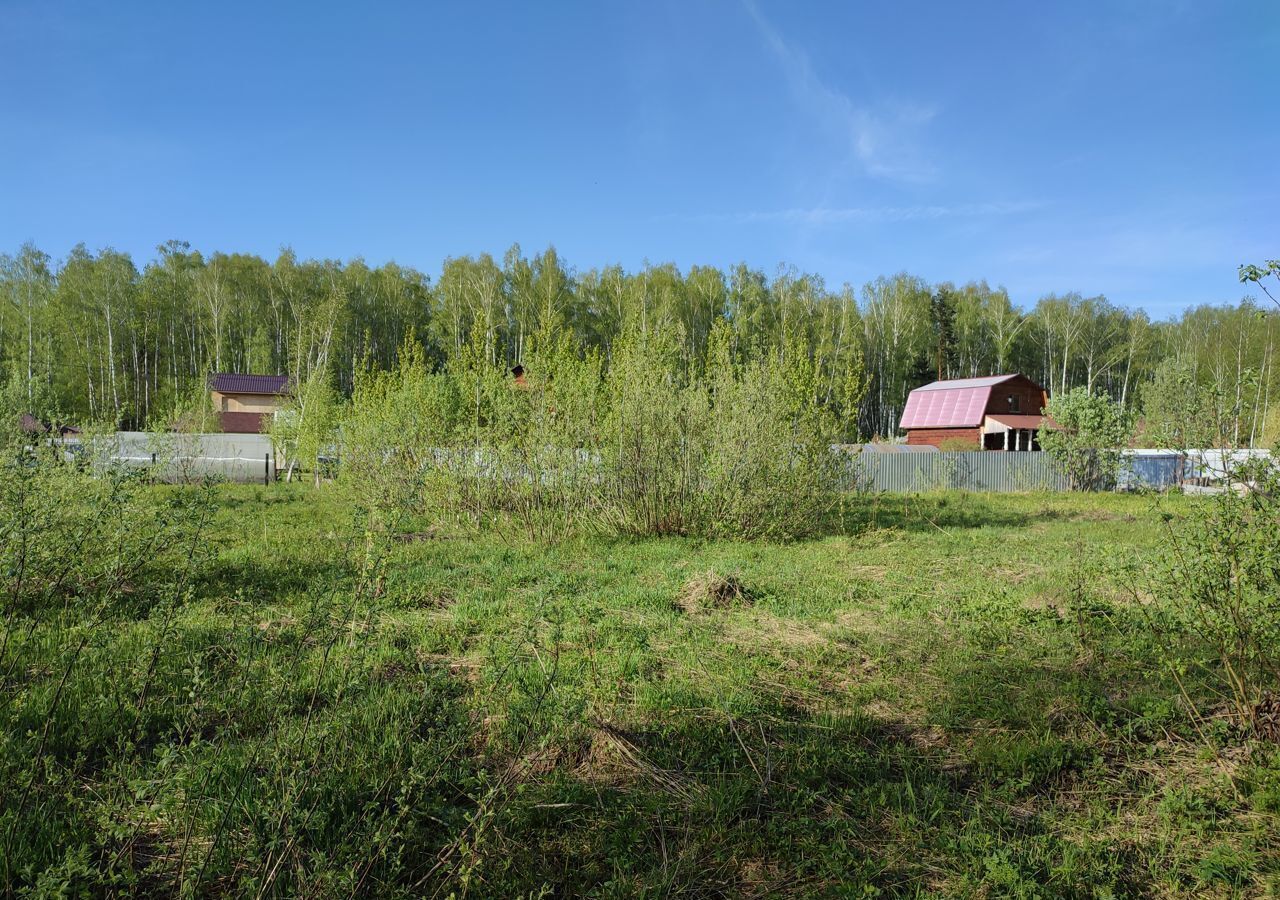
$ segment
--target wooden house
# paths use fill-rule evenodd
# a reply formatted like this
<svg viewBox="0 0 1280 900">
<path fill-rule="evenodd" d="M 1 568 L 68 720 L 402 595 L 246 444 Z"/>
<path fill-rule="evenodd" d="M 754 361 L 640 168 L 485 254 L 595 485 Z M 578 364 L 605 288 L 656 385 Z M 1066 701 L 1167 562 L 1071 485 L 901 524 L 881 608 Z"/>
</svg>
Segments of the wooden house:
<svg viewBox="0 0 1280 900">
<path fill-rule="evenodd" d="M 19 428 L 21 432 L 27 435 L 57 438 L 65 441 L 78 439 L 82 430 L 73 426 L 41 419 L 29 413 L 23 413 L 19 420 Z"/>
<path fill-rule="evenodd" d="M 1023 375 L 1009 374 L 996 376 L 936 381 L 913 390 L 908 397 L 900 427 L 906 432 L 908 444 L 941 446 L 946 442 L 949 446 L 968 445 L 975 449 L 1019 451 L 1039 449 L 1039 432 L 1057 425 L 1043 413 L 1049 396 L 1042 387 Z"/>
</svg>

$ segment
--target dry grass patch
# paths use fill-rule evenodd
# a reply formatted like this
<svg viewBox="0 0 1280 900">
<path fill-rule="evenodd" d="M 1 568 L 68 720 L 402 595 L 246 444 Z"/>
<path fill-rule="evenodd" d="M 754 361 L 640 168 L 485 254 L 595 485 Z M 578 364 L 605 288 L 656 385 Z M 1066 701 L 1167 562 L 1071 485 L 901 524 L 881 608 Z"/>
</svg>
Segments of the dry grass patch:
<svg viewBox="0 0 1280 900">
<path fill-rule="evenodd" d="M 684 612 L 692 614 L 711 609 L 727 609 L 735 606 L 750 605 L 754 603 L 754 595 L 744 584 L 736 574 L 722 575 L 712 569 L 693 577 L 686 582 L 676 602 L 676 607 Z"/>
<path fill-rule="evenodd" d="M 1011 584 L 1020 584 L 1033 577 L 1043 576 L 1044 568 L 1027 562 L 1016 567 L 1010 566 L 997 566 L 989 570 L 987 576 L 990 581 Z"/>
<path fill-rule="evenodd" d="M 1070 617 L 1072 613 L 1070 608 L 1071 598 L 1060 591 L 1048 594 L 1036 594 L 1023 598 L 1021 603 L 1022 607 L 1033 612 L 1042 613 L 1051 613 L 1064 620 Z"/>
<path fill-rule="evenodd" d="M 643 784 L 690 804 L 694 803 L 704 795 L 706 789 L 698 782 L 680 773 L 659 767 L 649 760 L 642 748 L 644 737 L 602 721 L 596 721 L 593 726 L 589 740 L 577 761 L 577 773 L 586 780 L 616 787 Z"/>
<path fill-rule="evenodd" d="M 851 566 L 849 571 L 853 576 L 875 581 L 883 581 L 887 574 L 887 569 L 884 565 L 862 564 L 856 564 Z"/>
<path fill-rule="evenodd" d="M 766 646 L 792 650 L 806 650 L 832 643 L 832 638 L 818 628 L 803 621 L 782 618 L 760 610 L 755 610 L 746 617 L 725 623 L 724 636 L 736 645 L 753 650 Z"/>
</svg>

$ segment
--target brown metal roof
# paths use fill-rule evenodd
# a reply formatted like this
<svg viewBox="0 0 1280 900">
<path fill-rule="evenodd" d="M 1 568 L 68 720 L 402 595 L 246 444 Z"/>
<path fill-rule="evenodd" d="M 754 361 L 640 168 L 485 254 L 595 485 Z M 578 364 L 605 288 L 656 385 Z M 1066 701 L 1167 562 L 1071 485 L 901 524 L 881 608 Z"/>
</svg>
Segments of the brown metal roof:
<svg viewBox="0 0 1280 900">
<path fill-rule="evenodd" d="M 23 413 L 20 417 L 20 430 L 26 433 L 34 433 L 47 434 L 56 431 L 61 436 L 80 434 L 80 429 L 69 425 L 57 424 L 37 418 L 29 413 Z"/>
<path fill-rule="evenodd" d="M 210 377 L 210 388 L 221 393 L 232 393 L 274 395 L 288 393 L 289 380 L 288 376 L 224 373 L 216 373 Z"/>
</svg>

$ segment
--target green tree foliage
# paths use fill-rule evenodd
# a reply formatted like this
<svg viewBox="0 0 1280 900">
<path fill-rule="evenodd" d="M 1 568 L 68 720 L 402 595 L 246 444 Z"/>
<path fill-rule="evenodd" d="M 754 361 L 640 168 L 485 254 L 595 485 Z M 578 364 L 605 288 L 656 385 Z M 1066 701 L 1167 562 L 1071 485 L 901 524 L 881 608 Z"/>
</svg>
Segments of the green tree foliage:
<svg viewBox="0 0 1280 900">
<path fill-rule="evenodd" d="M 930 299 L 931 324 L 934 332 L 936 377 L 941 380 L 950 376 L 957 368 L 958 358 L 956 342 L 956 327 L 957 305 L 949 286 L 941 286 Z"/>
<path fill-rule="evenodd" d="M 271 418 L 270 429 L 273 444 L 283 457 L 287 480 L 291 480 L 296 470 L 305 469 L 311 471 L 318 484 L 325 467 L 324 461 L 327 456 L 336 453 L 341 402 L 332 385 L 329 373 L 324 370 L 315 370 L 303 383 L 295 385 L 287 403 Z"/>
<path fill-rule="evenodd" d="M 818 530 L 835 503 L 840 482 L 839 456 L 829 449 L 840 429 L 839 404 L 827 405 L 825 375 L 798 337 L 776 352 L 735 360 L 731 327 L 722 320 L 711 325 L 704 364 L 690 366 L 676 328 L 648 332 L 634 323 L 613 343 L 611 364 L 606 367 L 599 352 L 578 353 L 569 326 L 551 315 L 528 340 L 521 379 L 488 360 L 485 337 L 478 329 L 447 372 L 430 372 L 419 351 L 407 346 L 395 368 L 361 376 L 341 427 L 342 481 L 365 496 L 371 508 L 407 512 L 431 520 L 518 531 L 537 541 L 584 533 L 651 535 L 690 534 L 788 538 Z M 838 388 L 841 398 L 855 397 L 860 381 Z"/>
<path fill-rule="evenodd" d="M 1250 264 L 1239 266 L 1239 280 L 1243 283 L 1252 283 L 1256 285 L 1280 308 L 1280 299 L 1271 293 L 1271 281 L 1280 282 L 1280 260 L 1271 259 L 1260 265 Z"/>
<path fill-rule="evenodd" d="M 1058 427 L 1040 432 L 1043 449 L 1052 455 L 1074 490 L 1096 489 L 1115 483 L 1120 459 L 1119 451 L 1128 445 L 1132 428 L 1130 417 L 1111 397 L 1079 387 L 1050 399 L 1046 412 L 1056 421 Z"/>
<path fill-rule="evenodd" d="M 385 370 L 376 369 L 357 374 L 352 399 L 340 416 L 341 479 L 356 488 L 375 523 L 386 527 L 388 514 L 395 516 L 395 510 L 418 508 L 428 499 L 426 488 L 439 451 L 452 445 L 468 414 L 468 407 L 478 408 L 483 387 L 477 383 L 473 392 L 466 391 L 463 377 L 445 377 L 432 372 L 419 345 L 409 337 L 393 367 Z"/>
<path fill-rule="evenodd" d="M 1157 322 L 1098 297 L 1065 294 L 1044 296 L 1028 311 L 1015 306 L 1004 289 L 982 282 L 930 285 L 906 272 L 836 289 L 815 275 L 783 267 L 771 276 L 742 264 L 727 269 L 650 264 L 630 273 L 617 266 L 575 272 L 552 248 L 529 257 L 516 245 L 499 259 L 486 255 L 446 259 L 437 279 L 392 263 L 373 268 L 363 261 L 303 260 L 287 249 L 272 261 L 245 254 L 203 253 L 172 240 L 141 268 L 121 252 L 76 247 L 59 262 L 29 244 L 0 259 L 0 370 L 33 399 L 42 385 L 77 422 L 99 420 L 113 427 L 138 428 L 203 386 L 208 372 L 222 370 L 285 374 L 302 386 L 323 372 L 338 398 L 352 397 L 361 371 L 394 369 L 410 335 L 428 372 L 451 370 L 474 350 L 489 368 L 504 369 L 527 360 L 545 326 L 557 328 L 579 359 L 595 353 L 606 371 L 632 334 L 670 341 L 684 378 L 700 376 L 709 364 L 711 335 L 721 323 L 728 329 L 729 355 L 737 366 L 763 358 L 785 359 L 793 342 L 813 361 L 820 400 L 840 424 L 840 439 L 894 434 L 909 390 L 928 380 L 1021 371 L 1057 395 L 1078 386 L 1108 395 L 1132 411 L 1163 360 L 1173 358 L 1212 397 L 1228 443 L 1257 446 L 1280 403 L 1280 310 L 1252 303 L 1192 308 L 1177 320 Z M 1267 265 L 1241 268 L 1241 278 L 1264 289 L 1276 273 Z"/>
<path fill-rule="evenodd" d="M 153 405 L 148 430 L 154 432 L 172 431 L 188 434 L 198 434 L 215 433 L 221 430 L 221 419 L 218 410 L 214 406 L 207 384 L 203 382 L 194 382 L 171 400 L 166 396 L 163 401 Z"/>
<path fill-rule="evenodd" d="M 930 295 L 927 285 L 919 279 L 903 274 L 890 279 L 878 279 L 864 288 L 864 321 L 867 364 L 873 376 L 873 384 L 863 416 L 865 430 L 874 434 L 892 434 L 896 428 L 909 390 L 922 380 L 919 374 L 921 359 L 927 359 L 932 345 L 930 330 Z"/>
<path fill-rule="evenodd" d="M 1181 450 L 1221 446 L 1222 432 L 1215 415 L 1217 405 L 1211 389 L 1198 382 L 1191 367 L 1171 357 L 1161 362 L 1157 367 L 1152 380 L 1144 386 L 1142 410 L 1143 420 L 1143 442 L 1151 446 Z"/>
</svg>

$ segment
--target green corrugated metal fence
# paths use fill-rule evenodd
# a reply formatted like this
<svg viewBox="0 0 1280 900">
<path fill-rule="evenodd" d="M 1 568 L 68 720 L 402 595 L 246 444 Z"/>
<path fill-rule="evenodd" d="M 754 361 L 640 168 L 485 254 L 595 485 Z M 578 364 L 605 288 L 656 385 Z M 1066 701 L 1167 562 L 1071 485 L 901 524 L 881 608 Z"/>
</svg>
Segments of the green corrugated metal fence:
<svg viewBox="0 0 1280 900">
<path fill-rule="evenodd" d="M 851 455 L 851 473 L 855 486 L 869 490 L 893 492 L 917 492 L 948 489 L 988 492 L 1012 492 L 1038 490 L 1067 490 L 1067 481 L 1043 452 L 973 452 L 887 453 L 867 451 Z"/>
</svg>

